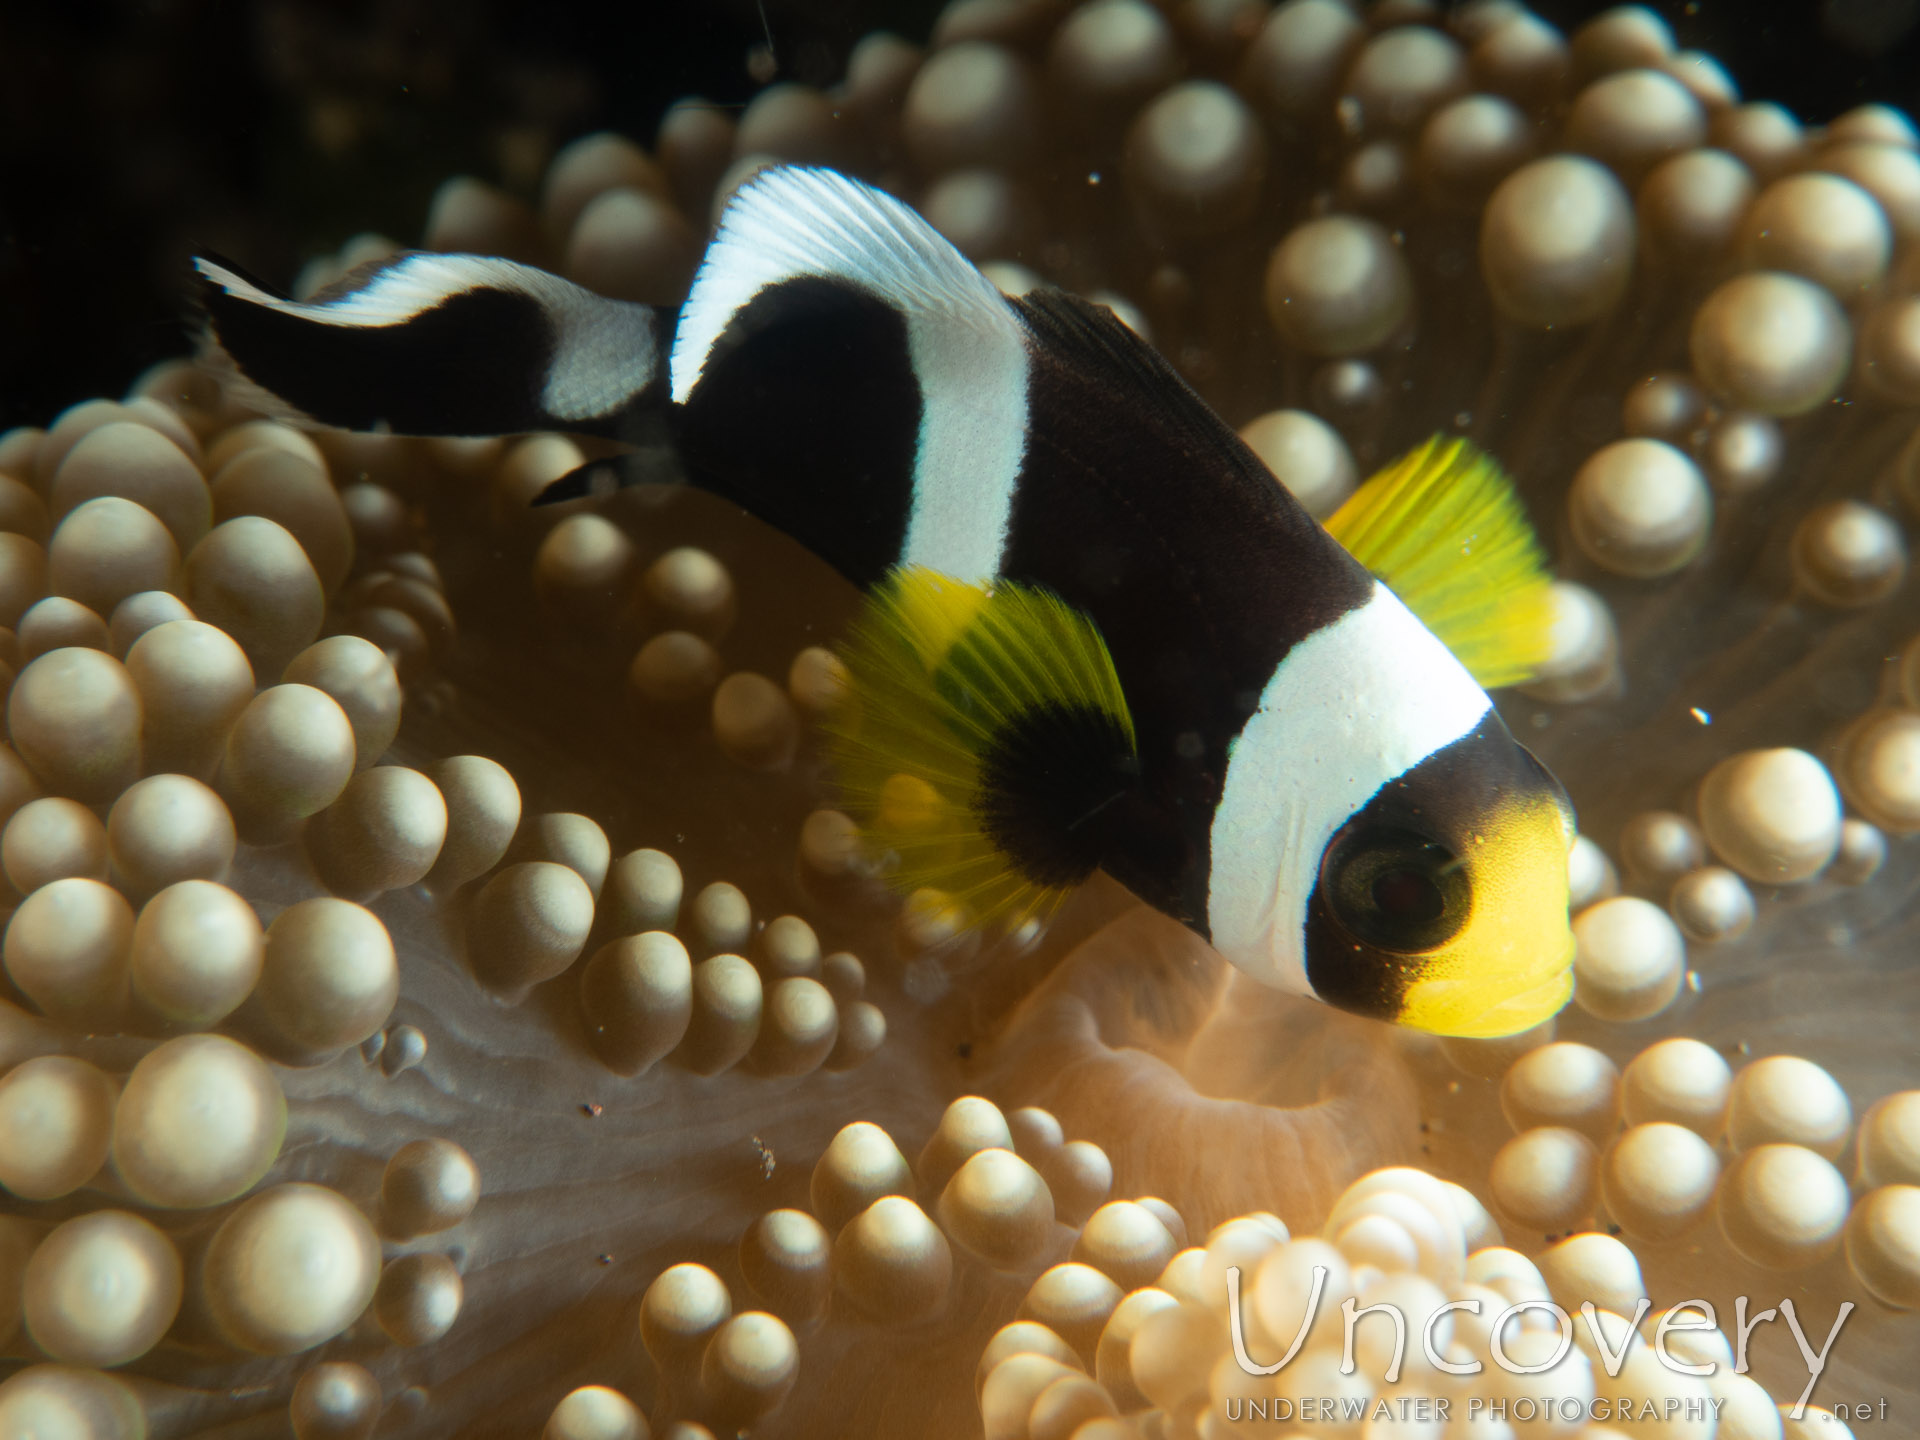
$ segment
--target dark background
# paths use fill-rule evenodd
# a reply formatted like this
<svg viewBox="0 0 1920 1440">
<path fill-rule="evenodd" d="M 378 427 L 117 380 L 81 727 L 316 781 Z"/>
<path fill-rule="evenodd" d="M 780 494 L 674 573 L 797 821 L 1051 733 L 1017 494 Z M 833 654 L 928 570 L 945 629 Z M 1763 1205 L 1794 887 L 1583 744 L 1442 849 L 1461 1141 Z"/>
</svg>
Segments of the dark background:
<svg viewBox="0 0 1920 1440">
<path fill-rule="evenodd" d="M 644 0 L 584 5 L 486 0 L 128 0 L 101 4 L 0 0 L 0 426 L 45 422 L 63 406 L 96 393 L 118 394 L 147 363 L 184 350 L 183 261 L 194 249 L 215 248 L 284 283 L 303 260 L 364 229 L 416 239 L 435 183 L 466 172 L 530 193 L 547 149 L 585 131 L 612 127 L 649 143 L 664 107 L 688 93 L 738 105 L 756 90 L 769 44 L 779 77 L 832 85 L 854 40 L 875 27 L 924 41 L 940 0 Z M 1713 53 L 1750 98 L 1775 99 L 1815 123 L 1870 98 L 1913 108 L 1920 95 L 1920 0 L 1656 0 L 1683 45 Z M 1566 30 L 1607 6 L 1592 0 L 1542 0 L 1534 8 Z"/>
</svg>

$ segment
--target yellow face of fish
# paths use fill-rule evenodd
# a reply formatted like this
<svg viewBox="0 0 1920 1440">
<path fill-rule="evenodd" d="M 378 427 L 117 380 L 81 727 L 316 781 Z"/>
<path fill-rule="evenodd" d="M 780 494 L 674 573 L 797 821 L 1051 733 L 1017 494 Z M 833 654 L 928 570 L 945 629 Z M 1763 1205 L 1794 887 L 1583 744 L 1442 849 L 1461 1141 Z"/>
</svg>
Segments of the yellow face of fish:
<svg viewBox="0 0 1920 1440">
<path fill-rule="evenodd" d="M 1485 1038 L 1513 1034 L 1539 1024 L 1561 1009 L 1571 995 L 1573 943 L 1568 914 L 1567 854 L 1573 835 L 1572 810 L 1557 783 L 1491 712 L 1483 723 L 1386 784 L 1334 837 L 1325 849 L 1306 924 L 1306 975 L 1316 995 L 1338 1006 L 1446 1036 Z"/>
</svg>

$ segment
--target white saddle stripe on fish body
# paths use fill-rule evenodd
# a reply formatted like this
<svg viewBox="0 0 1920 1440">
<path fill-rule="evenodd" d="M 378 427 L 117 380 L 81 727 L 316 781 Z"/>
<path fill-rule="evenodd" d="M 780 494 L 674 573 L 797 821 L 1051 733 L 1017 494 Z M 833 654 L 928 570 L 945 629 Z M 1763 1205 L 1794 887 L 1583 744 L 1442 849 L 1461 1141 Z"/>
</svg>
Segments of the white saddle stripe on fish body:
<svg viewBox="0 0 1920 1440">
<path fill-rule="evenodd" d="M 903 316 L 922 404 L 913 475 L 913 497 L 900 564 L 923 566 L 971 583 L 998 575 L 1012 501 L 1026 451 L 1029 364 L 1025 329 L 1002 293 L 920 216 L 892 197 L 832 171 L 778 166 L 752 177 L 730 201 L 680 317 L 670 368 L 672 398 L 683 405 L 699 385 L 714 347 L 735 315 L 768 287 L 803 276 L 841 280 L 887 303 Z"/>
</svg>

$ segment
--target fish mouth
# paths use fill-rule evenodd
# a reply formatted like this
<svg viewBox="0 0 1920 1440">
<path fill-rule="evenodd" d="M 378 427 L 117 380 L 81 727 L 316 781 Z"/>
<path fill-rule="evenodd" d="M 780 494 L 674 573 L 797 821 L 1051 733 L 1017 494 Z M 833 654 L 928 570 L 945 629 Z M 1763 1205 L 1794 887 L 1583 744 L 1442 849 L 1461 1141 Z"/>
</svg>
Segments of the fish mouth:
<svg viewBox="0 0 1920 1440">
<path fill-rule="evenodd" d="M 1565 964 L 1538 983 L 1511 995 L 1475 1015 L 1448 1027 L 1447 1034 L 1456 1038 L 1493 1039 L 1514 1035 L 1539 1025 L 1558 1013 L 1571 998 L 1575 986 L 1570 953 Z"/>
<path fill-rule="evenodd" d="M 1574 945 L 1571 929 L 1565 931 L 1564 942 L 1536 948 L 1533 963 L 1511 967 L 1502 986 L 1489 986 L 1484 975 L 1469 973 L 1418 980 L 1410 988 L 1398 1022 L 1432 1034 L 1450 1038 L 1497 1039 L 1531 1029 L 1556 1015 L 1572 998 Z"/>
</svg>

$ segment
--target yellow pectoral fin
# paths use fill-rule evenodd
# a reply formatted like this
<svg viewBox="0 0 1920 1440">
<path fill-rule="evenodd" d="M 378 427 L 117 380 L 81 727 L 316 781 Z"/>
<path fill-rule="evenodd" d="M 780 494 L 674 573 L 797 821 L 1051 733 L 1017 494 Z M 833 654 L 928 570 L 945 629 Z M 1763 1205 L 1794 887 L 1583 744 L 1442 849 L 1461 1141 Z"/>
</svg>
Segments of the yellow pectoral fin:
<svg viewBox="0 0 1920 1440">
<path fill-rule="evenodd" d="M 1066 713 L 1090 717 L 1129 756 L 1134 742 L 1131 720 L 1110 655 L 1092 621 L 1047 591 L 1006 582 L 973 585 L 915 566 L 893 573 L 872 591 L 842 650 L 849 700 L 830 726 L 831 754 L 847 809 L 875 844 L 895 857 L 891 880 L 902 891 L 937 888 L 963 903 L 975 917 L 1016 925 L 1056 903 L 1066 889 L 1034 878 L 1004 847 L 995 824 L 1036 797 L 1002 793 L 1007 780 L 997 764 L 1011 735 L 1033 736 L 1035 716 Z M 1062 754 L 1057 769 L 1068 774 L 1079 757 Z M 1071 874 L 1075 867 L 1064 857 L 1048 874 Z M 1031 845 L 1036 827 L 1020 830 Z"/>
<path fill-rule="evenodd" d="M 1463 440 L 1435 437 L 1369 479 L 1327 522 L 1327 528 L 1358 561 L 1380 578 L 1454 653 L 1481 684 L 1489 688 L 1520 683 L 1532 677 L 1550 652 L 1549 574 L 1539 543 L 1508 477 L 1492 458 Z"/>
</svg>

